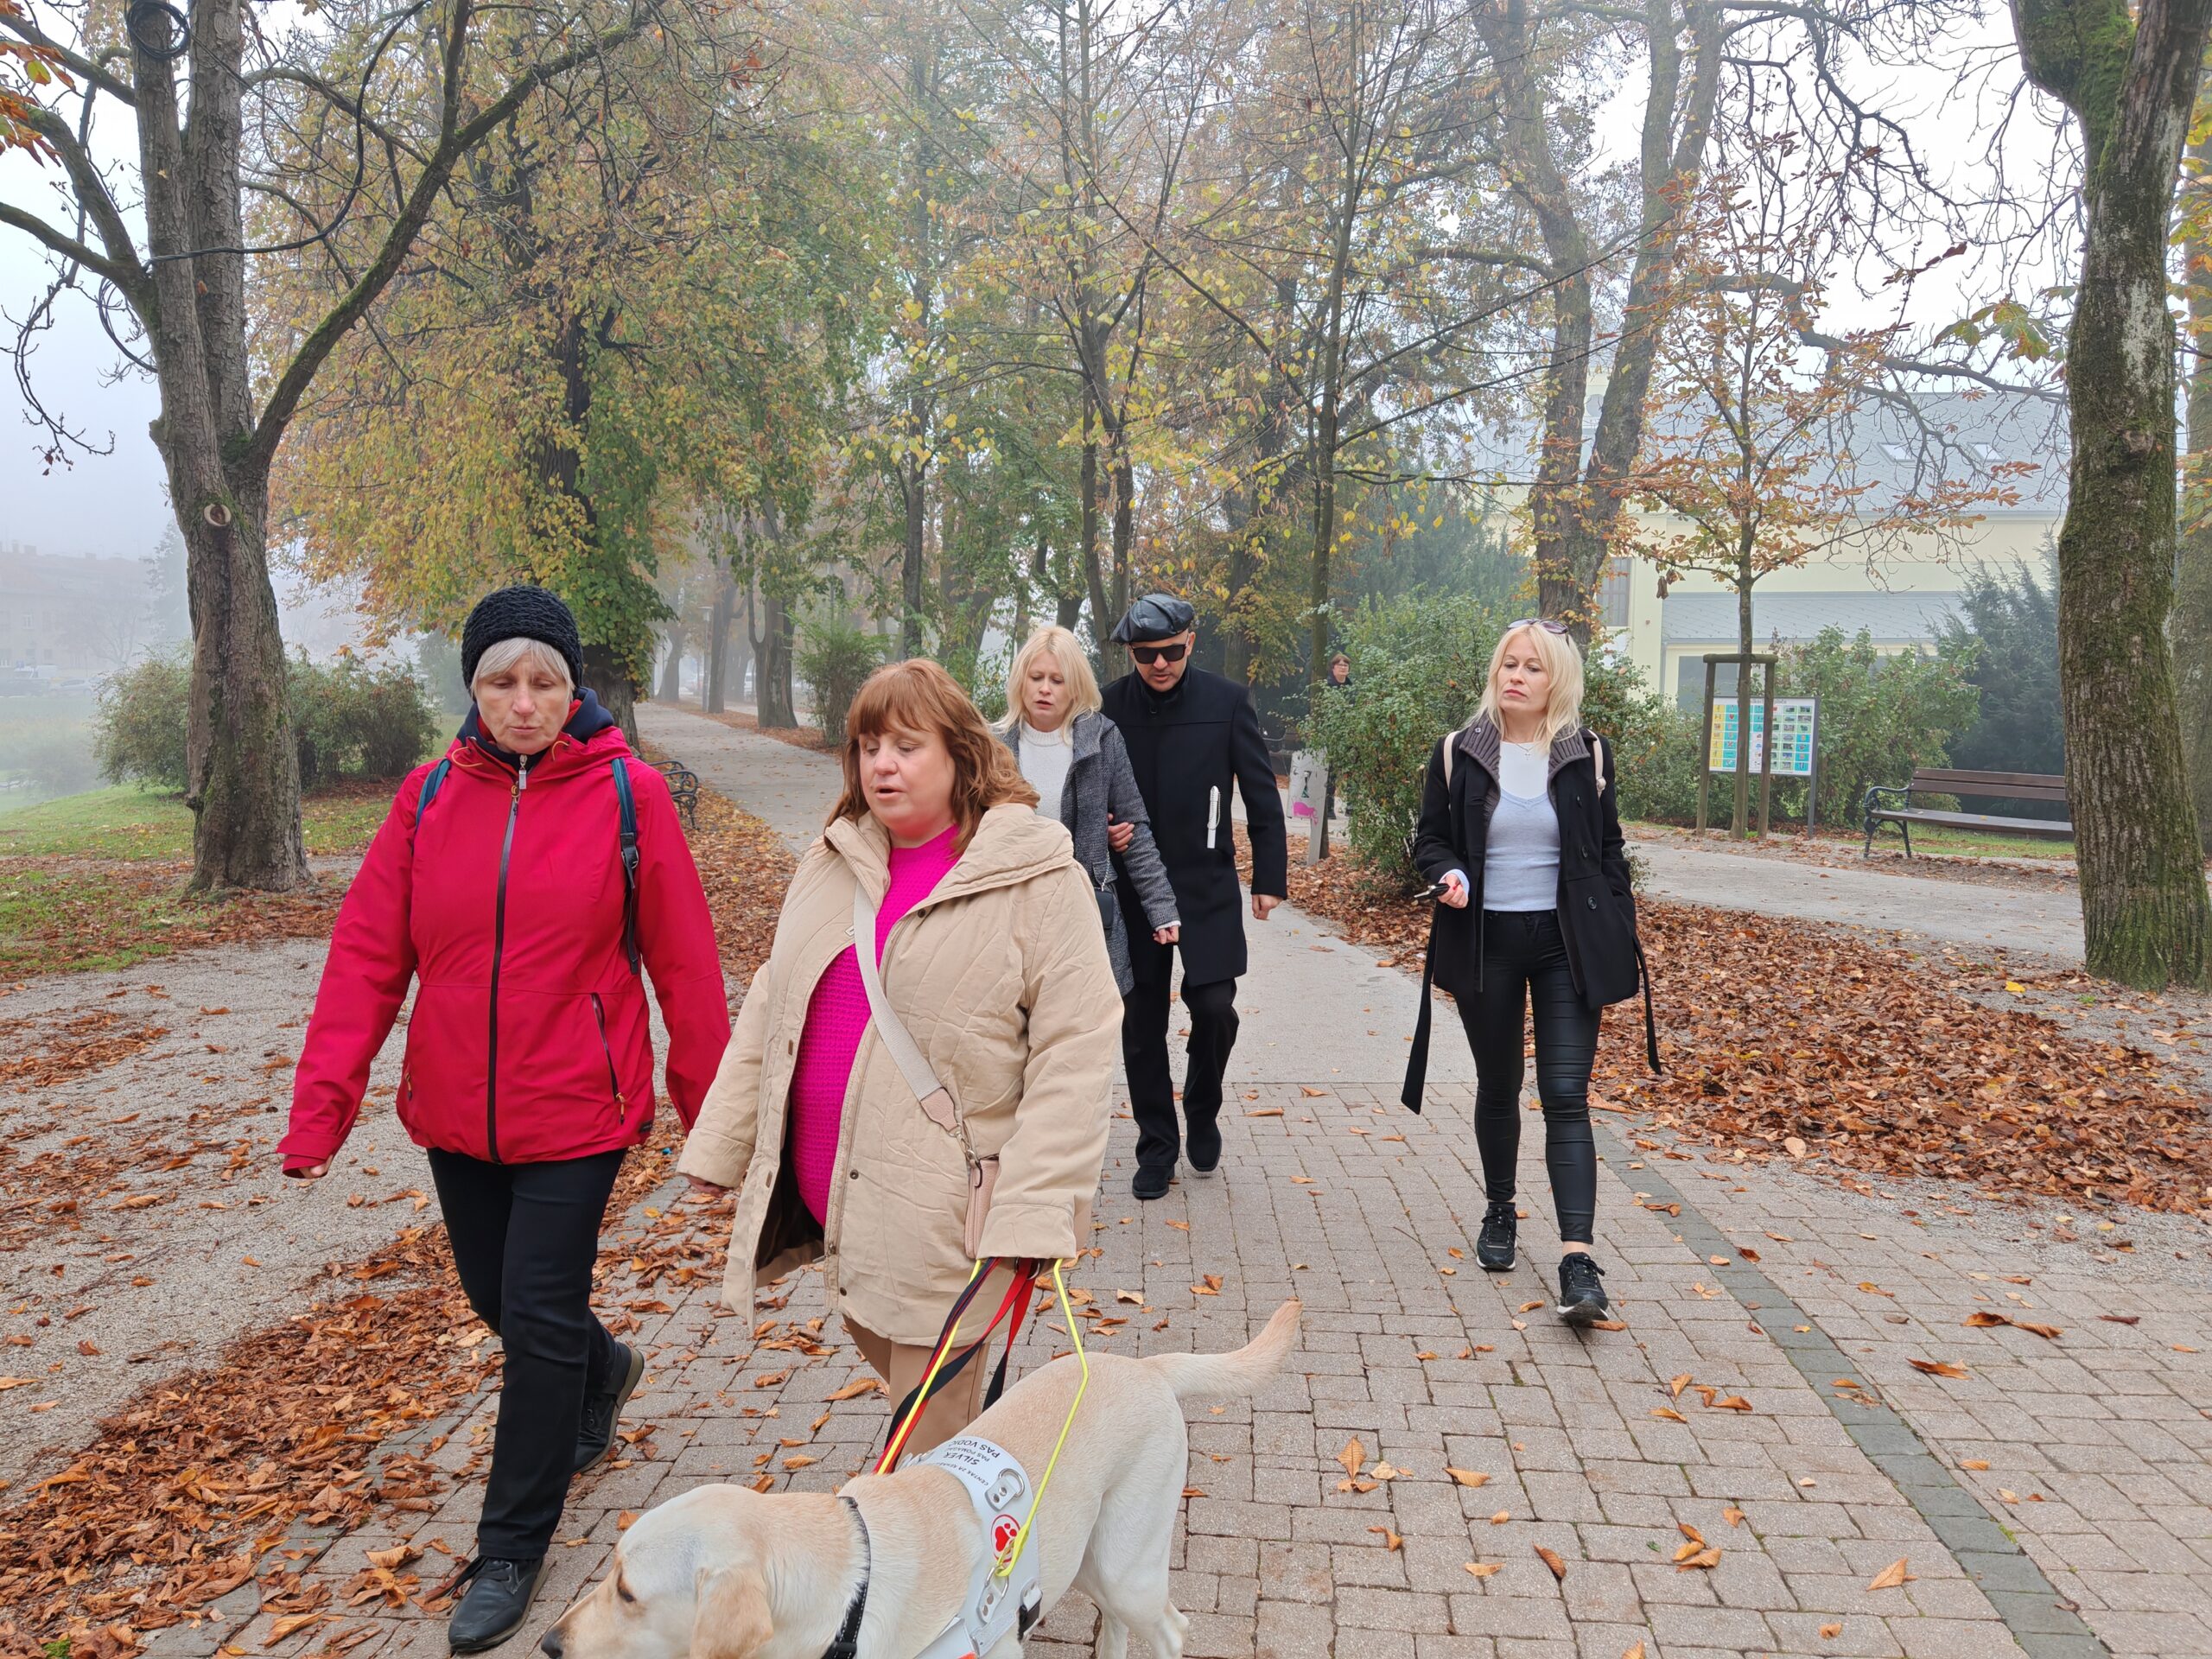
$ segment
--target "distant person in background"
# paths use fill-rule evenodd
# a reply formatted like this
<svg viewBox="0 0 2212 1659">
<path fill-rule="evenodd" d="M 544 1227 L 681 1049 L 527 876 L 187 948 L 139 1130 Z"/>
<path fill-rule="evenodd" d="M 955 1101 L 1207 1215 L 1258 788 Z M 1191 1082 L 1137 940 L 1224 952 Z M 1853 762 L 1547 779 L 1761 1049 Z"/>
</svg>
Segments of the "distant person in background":
<svg viewBox="0 0 2212 1659">
<path fill-rule="evenodd" d="M 1570 1325 L 1590 1325 L 1611 1313 L 1592 1249 L 1598 1179 L 1588 1090 L 1603 1007 L 1645 990 L 1647 1052 L 1655 1072 L 1659 1062 L 1618 802 L 1618 770 L 1611 744 L 1580 724 L 1583 662 L 1564 624 L 1535 618 L 1509 626 L 1497 646 L 1476 715 L 1436 744 L 1427 768 L 1413 855 L 1437 897 L 1403 1102 L 1418 1111 L 1426 1077 L 1433 983 L 1454 996 L 1478 1070 L 1474 1124 L 1488 1200 L 1476 1248 L 1478 1264 L 1491 1273 L 1510 1270 L 1516 1258 L 1516 1196 L 1525 1030 L 1533 1004 L 1536 1080 L 1545 1123 L 1547 1162 L 1560 1239 L 1559 1315 Z"/>
<path fill-rule="evenodd" d="M 1351 683 L 1351 660 L 1344 653 L 1338 652 L 1330 661 L 1329 684 L 1337 688 L 1349 688 Z"/>
<path fill-rule="evenodd" d="M 1159 944 L 1147 936 L 1132 883 L 1121 888 L 1135 978 L 1122 1020 L 1122 1051 L 1139 1138 L 1132 1192 L 1141 1200 L 1165 1195 L 1186 1141 L 1192 1172 L 1210 1175 L 1218 1166 L 1222 1143 L 1217 1122 L 1224 1071 L 1238 1032 L 1235 982 L 1247 966 L 1231 811 L 1231 789 L 1242 792 L 1252 850 L 1251 915 L 1263 922 L 1287 894 L 1287 849 L 1281 799 L 1257 719 L 1244 688 L 1190 664 L 1196 637 L 1194 609 L 1177 596 L 1154 593 L 1133 604 L 1111 636 L 1128 650 L 1135 668 L 1103 693 L 1103 711 L 1120 730 L 1175 898 L 1182 931 L 1176 944 Z M 1190 1020 L 1182 1122 L 1179 1124 L 1167 1046 L 1174 957 L 1179 950 L 1183 966 L 1181 996 Z M 1116 824 L 1111 845 L 1126 860 L 1135 826 Z"/>
<path fill-rule="evenodd" d="M 502 1389 L 474 1557 L 461 1575 L 448 1637 L 454 1652 L 474 1652 L 502 1643 L 524 1621 L 573 1477 L 608 1453 L 621 1410 L 644 1373 L 644 1355 L 614 1340 L 589 1306 L 602 1217 L 626 1149 L 648 1139 L 655 1111 L 649 1008 L 640 967 L 648 971 L 670 1035 L 667 1091 L 687 1127 L 699 1109 L 731 1028 L 711 915 L 664 778 L 639 759 L 592 691 L 578 687 L 582 652 L 574 616 L 553 594 L 515 586 L 486 596 L 467 619 L 460 663 L 474 705 L 443 760 L 406 778 L 341 906 L 296 1073 L 290 1125 L 280 1146 L 285 1175 L 312 1182 L 326 1175 L 356 1120 L 372 1065 L 413 984 L 417 989 L 395 1103 L 402 1124 L 427 1153 L 461 1283 L 472 1308 L 502 1340 Z M 632 801 L 635 847 L 626 846 L 623 788 Z"/>
<path fill-rule="evenodd" d="M 1128 828 L 1120 860 L 1128 871 L 1154 944 L 1173 946 L 1179 935 L 1174 893 L 1149 830 L 1147 813 L 1118 728 L 1100 712 L 1101 695 L 1086 653 L 1070 630 L 1048 624 L 1035 630 L 1014 658 L 1007 683 L 1007 712 L 998 728 L 1039 799 L 1038 813 L 1062 823 L 1073 838 L 1077 855 L 1093 883 L 1118 988 L 1125 998 L 1134 986 L 1127 927 L 1120 902 L 1109 832 L 1116 823 Z"/>
</svg>

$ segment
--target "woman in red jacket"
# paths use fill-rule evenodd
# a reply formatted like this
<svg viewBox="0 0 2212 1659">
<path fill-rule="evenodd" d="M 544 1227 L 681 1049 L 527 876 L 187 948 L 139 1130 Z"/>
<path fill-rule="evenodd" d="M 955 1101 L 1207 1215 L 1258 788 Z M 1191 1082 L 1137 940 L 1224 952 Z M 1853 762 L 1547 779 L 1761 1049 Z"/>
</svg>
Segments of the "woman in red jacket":
<svg viewBox="0 0 2212 1659">
<path fill-rule="evenodd" d="M 625 1149 L 647 1139 L 654 1103 L 647 1002 L 639 968 L 649 969 L 670 1034 L 667 1091 L 688 1128 L 730 1034 L 724 986 L 710 914 L 664 779 L 637 759 L 590 690 L 576 689 L 582 654 L 575 618 L 549 591 L 514 586 L 479 602 L 463 631 L 462 666 L 476 706 L 443 760 L 406 778 L 341 906 L 296 1077 L 283 1172 L 309 1180 L 324 1175 L 355 1120 L 371 1065 L 415 980 L 417 986 L 396 1109 L 414 1141 L 426 1147 L 462 1287 L 473 1308 L 503 1340 L 503 1391 L 476 1551 L 448 1628 L 454 1651 L 475 1652 L 506 1639 L 526 1616 L 572 1476 L 603 1456 L 645 1362 L 607 1332 L 588 1305 L 599 1228 Z"/>
</svg>

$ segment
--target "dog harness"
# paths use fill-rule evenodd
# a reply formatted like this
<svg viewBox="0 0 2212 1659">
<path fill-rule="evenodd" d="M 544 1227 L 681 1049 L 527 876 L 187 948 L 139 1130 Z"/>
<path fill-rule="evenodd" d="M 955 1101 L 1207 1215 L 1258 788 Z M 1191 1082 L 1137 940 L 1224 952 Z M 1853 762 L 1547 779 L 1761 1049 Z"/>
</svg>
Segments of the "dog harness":
<svg viewBox="0 0 2212 1659">
<path fill-rule="evenodd" d="M 1023 1534 L 1038 1494 L 1020 1463 L 1001 1446 L 976 1436 L 961 1436 L 913 1460 L 942 1467 L 959 1478 L 968 1491 L 989 1542 L 989 1551 L 975 1567 L 963 1611 L 917 1659 L 970 1659 L 986 1654 L 1011 1631 L 1025 1638 L 1042 1608 L 1038 1549 L 1022 1548 L 1002 1574 L 1001 1566 Z"/>
</svg>

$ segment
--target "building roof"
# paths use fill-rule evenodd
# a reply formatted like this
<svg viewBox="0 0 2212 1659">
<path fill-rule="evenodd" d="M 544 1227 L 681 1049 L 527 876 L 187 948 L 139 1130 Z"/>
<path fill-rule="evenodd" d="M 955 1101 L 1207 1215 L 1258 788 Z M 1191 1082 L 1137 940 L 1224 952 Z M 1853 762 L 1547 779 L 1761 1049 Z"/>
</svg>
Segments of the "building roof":
<svg viewBox="0 0 2212 1659">
<path fill-rule="evenodd" d="M 1932 640 L 1944 620 L 1960 611 L 1959 595 L 1954 593 L 1762 593 L 1753 589 L 1754 645 L 1760 647 L 1777 637 L 1786 642 L 1808 640 L 1831 626 L 1853 637 L 1863 629 L 1876 641 Z M 1669 596 L 1662 607 L 1663 643 L 1669 646 L 1705 644 L 1732 647 L 1737 641 L 1738 599 L 1732 593 L 1681 593 Z"/>
</svg>

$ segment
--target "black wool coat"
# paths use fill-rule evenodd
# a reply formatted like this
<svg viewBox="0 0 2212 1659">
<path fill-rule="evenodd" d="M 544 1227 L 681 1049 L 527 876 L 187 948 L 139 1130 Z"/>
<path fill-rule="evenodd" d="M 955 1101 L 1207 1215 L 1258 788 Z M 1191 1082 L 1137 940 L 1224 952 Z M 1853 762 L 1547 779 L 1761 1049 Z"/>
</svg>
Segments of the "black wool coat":
<svg viewBox="0 0 2212 1659">
<path fill-rule="evenodd" d="M 1648 1058 L 1655 1072 L 1659 1067 L 1648 976 L 1637 937 L 1634 896 L 1618 806 L 1617 773 L 1611 746 L 1590 731 L 1572 728 L 1555 735 L 1548 758 L 1548 793 L 1560 824 L 1560 840 L 1557 914 L 1576 991 L 1594 1009 L 1644 994 Z M 1418 1111 L 1425 1077 L 1431 1020 L 1430 985 L 1464 999 L 1481 990 L 1483 974 L 1483 886 L 1488 825 L 1499 798 L 1501 734 L 1484 715 L 1437 743 L 1428 761 L 1414 849 L 1415 867 L 1431 887 L 1454 868 L 1466 876 L 1470 900 L 1464 910 L 1437 904 L 1433 908 L 1420 1014 L 1402 1100 Z M 1453 749 L 1451 775 L 1446 781 L 1444 762 L 1446 743 Z"/>
<path fill-rule="evenodd" d="M 1181 929 L 1179 944 L 1186 980 L 1199 984 L 1237 977 L 1246 972 L 1247 957 L 1231 818 L 1231 789 L 1242 793 L 1253 855 L 1252 892 L 1287 897 L 1287 846 L 1281 796 L 1255 712 L 1244 689 L 1229 679 L 1192 666 L 1173 692 L 1157 697 L 1131 672 L 1103 690 L 1103 712 L 1119 728 L 1151 820 L 1151 830 L 1175 893 Z M 1132 938 L 1149 933 L 1132 880 L 1116 882 Z"/>
</svg>

